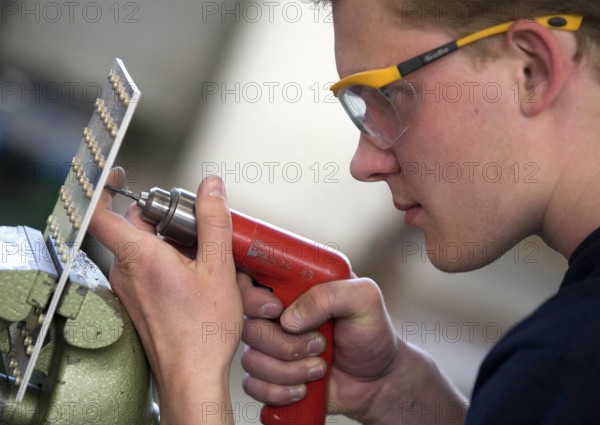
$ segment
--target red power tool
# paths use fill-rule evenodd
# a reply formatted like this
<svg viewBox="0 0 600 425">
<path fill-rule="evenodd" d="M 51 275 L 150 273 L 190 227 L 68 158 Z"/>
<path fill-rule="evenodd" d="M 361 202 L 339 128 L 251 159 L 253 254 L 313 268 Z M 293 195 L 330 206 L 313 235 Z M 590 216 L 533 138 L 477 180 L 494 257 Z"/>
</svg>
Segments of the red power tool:
<svg viewBox="0 0 600 425">
<path fill-rule="evenodd" d="M 346 257 L 338 251 L 232 210 L 233 232 L 233 256 L 237 268 L 251 276 L 259 285 L 269 288 L 281 300 L 284 309 L 312 286 L 335 280 L 351 278 L 351 267 Z M 182 189 L 174 188 L 169 192 L 156 187 L 139 196 L 129 191 L 106 187 L 136 200 L 142 211 L 144 220 L 154 225 L 161 236 L 186 246 L 192 246 L 197 240 L 195 213 L 195 195 Z M 330 319 L 317 330 L 325 337 L 326 347 L 321 356 L 327 363 L 327 373 L 322 379 L 307 383 L 307 395 L 303 400 L 286 406 L 265 406 L 261 412 L 261 422 L 266 425 L 324 425 L 327 408 L 327 390 L 334 349 L 333 323 Z M 216 246 L 213 253 L 208 245 L 204 255 L 214 255 L 221 251 Z"/>
</svg>

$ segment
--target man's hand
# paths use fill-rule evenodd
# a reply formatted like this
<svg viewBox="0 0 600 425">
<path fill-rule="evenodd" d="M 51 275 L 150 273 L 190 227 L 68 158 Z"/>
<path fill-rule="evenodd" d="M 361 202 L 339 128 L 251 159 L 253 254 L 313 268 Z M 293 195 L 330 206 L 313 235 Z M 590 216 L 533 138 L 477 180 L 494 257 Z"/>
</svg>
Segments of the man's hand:
<svg viewBox="0 0 600 425">
<path fill-rule="evenodd" d="M 240 279 L 246 317 L 243 339 L 247 346 L 243 353 L 242 364 L 248 374 L 244 381 L 244 389 L 251 396 L 267 404 L 284 405 L 304 398 L 306 389 L 304 383 L 324 376 L 325 364 L 318 356 L 323 350 L 322 339 L 314 330 L 328 319 L 334 318 L 335 351 L 329 391 L 329 406 L 332 414 L 344 414 L 364 424 L 433 423 L 463 424 L 466 401 L 448 382 L 428 356 L 400 339 L 395 333 L 378 288 L 372 280 L 356 279 L 332 282 L 312 287 L 281 314 L 281 304 L 271 293 L 252 286 L 248 279 Z M 252 330 L 272 327 L 274 332 L 258 334 Z M 444 415 L 432 415 L 436 408 Z M 278 324 L 268 320 L 278 318 Z"/>
<path fill-rule="evenodd" d="M 124 218 L 111 211 L 112 197 L 108 191 L 104 192 L 90 226 L 90 232 L 115 255 L 110 274 L 111 286 L 131 317 L 143 344 L 158 388 L 161 411 L 161 424 L 233 423 L 233 418 L 225 412 L 231 412 L 228 389 L 229 367 L 239 342 L 242 328 L 242 306 L 231 249 L 232 225 L 223 185 L 220 179 L 211 177 L 202 182 L 197 193 L 196 210 L 198 226 L 198 244 L 195 250 L 180 249 L 156 236 L 155 227 L 141 220 L 141 209 L 134 204 L 130 206 Z M 123 169 L 114 169 L 107 183 L 119 187 L 125 179 Z M 209 244 L 212 249 L 203 251 Z"/>
</svg>

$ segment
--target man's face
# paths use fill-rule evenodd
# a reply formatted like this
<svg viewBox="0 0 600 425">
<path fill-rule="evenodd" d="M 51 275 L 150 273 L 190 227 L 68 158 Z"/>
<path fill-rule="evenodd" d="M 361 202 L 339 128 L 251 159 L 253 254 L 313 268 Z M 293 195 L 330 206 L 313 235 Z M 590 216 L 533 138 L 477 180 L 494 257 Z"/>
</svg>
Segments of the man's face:
<svg viewBox="0 0 600 425">
<path fill-rule="evenodd" d="M 383 150 L 371 143 L 368 136 L 361 135 L 351 166 L 352 176 L 361 181 L 385 181 L 390 188 L 394 204 L 401 210 L 409 209 L 404 220 L 424 232 L 429 256 L 433 264 L 445 271 L 463 271 L 481 267 L 493 261 L 526 236 L 539 230 L 542 206 L 540 179 L 542 173 L 530 132 L 522 133 L 528 123 L 520 112 L 518 98 L 523 92 L 516 63 L 510 58 L 500 58 L 478 65 L 463 51 L 458 51 L 423 68 L 405 78 L 416 85 L 419 98 L 419 109 L 412 125 L 391 149 Z M 399 14 L 390 9 L 388 0 L 371 1 L 368 6 L 362 0 L 338 0 L 335 9 L 335 54 L 340 79 L 360 71 L 390 66 L 440 46 L 456 38 L 435 27 L 408 26 Z"/>
</svg>

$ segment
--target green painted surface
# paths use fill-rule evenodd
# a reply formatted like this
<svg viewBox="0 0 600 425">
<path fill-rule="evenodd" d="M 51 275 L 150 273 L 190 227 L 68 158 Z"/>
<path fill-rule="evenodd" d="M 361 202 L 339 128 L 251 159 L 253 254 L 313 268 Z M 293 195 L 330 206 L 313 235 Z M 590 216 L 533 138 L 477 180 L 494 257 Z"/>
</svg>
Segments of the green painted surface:
<svg viewBox="0 0 600 425">
<path fill-rule="evenodd" d="M 107 281 L 100 270 L 83 254 L 72 271 L 68 288 L 62 297 L 36 365 L 35 378 L 26 393 L 25 400 L 17 405 L 14 400 L 17 390 L 13 379 L 0 379 L 0 424 L 23 425 L 113 425 L 117 424 L 158 425 L 158 414 L 152 402 L 150 387 L 150 372 L 141 343 L 129 317 L 110 289 Z M 37 316 L 48 303 L 55 280 L 48 266 L 28 257 L 26 262 L 18 255 L 13 262 L 0 264 L 0 351 L 7 352 L 11 349 L 8 326 L 16 322 L 21 322 L 29 335 L 34 335 L 41 322 Z M 9 228 L 10 232 L 0 235 L 2 243 L 11 243 L 10 237 L 14 234 L 22 237 L 22 233 Z M 26 229 L 29 241 L 38 237 L 37 231 Z M 4 364 L 0 360 L 0 373 L 7 374 Z M 13 341 L 13 347 L 22 344 L 20 336 L 18 341 Z"/>
</svg>

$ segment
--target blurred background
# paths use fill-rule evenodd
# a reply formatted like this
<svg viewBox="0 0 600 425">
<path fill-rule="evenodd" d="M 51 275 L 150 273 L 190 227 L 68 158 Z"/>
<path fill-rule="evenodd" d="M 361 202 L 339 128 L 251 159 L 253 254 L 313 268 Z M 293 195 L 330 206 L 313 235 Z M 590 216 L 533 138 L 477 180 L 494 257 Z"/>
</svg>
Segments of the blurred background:
<svg viewBox="0 0 600 425">
<path fill-rule="evenodd" d="M 567 264 L 537 239 L 526 240 L 495 263 L 474 273 L 450 275 L 435 270 L 426 257 L 421 234 L 404 226 L 402 213 L 395 211 L 386 185 L 353 182 L 347 169 L 359 135 L 327 89 L 337 78 L 334 58 L 331 8 L 304 1 L 195 1 L 162 2 L 158 0 L 102 2 L 60 1 L 0 1 L 0 225 L 26 225 L 42 230 L 93 109 L 93 103 L 115 57 L 121 57 L 143 94 L 117 161 L 126 171 L 130 190 L 178 186 L 194 191 L 203 177 L 216 173 L 225 180 L 231 207 L 341 250 L 349 257 L 357 274 L 374 278 L 381 287 L 398 332 L 408 341 L 428 350 L 463 393 L 469 396 L 482 358 L 505 333 L 557 289 Z M 235 413 L 239 424 L 257 424 L 259 404 L 245 396 L 240 388 L 243 372 L 236 361 L 232 381 Z M 112 258 L 92 240 L 87 240 L 88 251 L 106 271 Z M 438 255 L 461 256 L 460 247 L 442 247 Z M 336 415 L 328 423 L 354 423 Z M 120 198 L 117 208 L 123 212 L 129 202 Z"/>
</svg>

